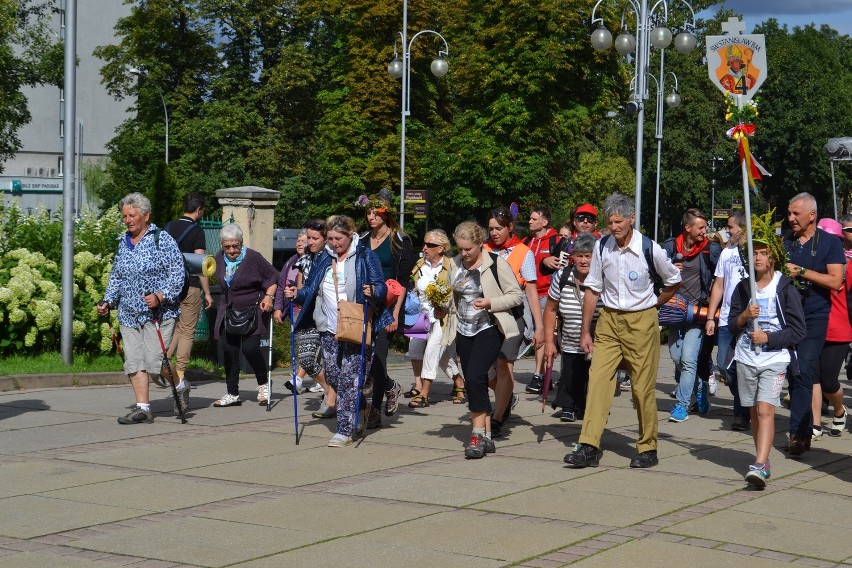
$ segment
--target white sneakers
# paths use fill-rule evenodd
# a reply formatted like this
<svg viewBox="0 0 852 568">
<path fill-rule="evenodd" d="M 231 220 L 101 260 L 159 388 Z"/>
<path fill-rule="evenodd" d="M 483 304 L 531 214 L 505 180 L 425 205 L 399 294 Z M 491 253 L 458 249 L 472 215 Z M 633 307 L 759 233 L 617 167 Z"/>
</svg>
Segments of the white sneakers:
<svg viewBox="0 0 852 568">
<path fill-rule="evenodd" d="M 258 385 L 257 390 L 257 401 L 259 405 L 266 405 L 268 401 L 269 397 L 269 386 L 267 382 L 266 384 Z"/>
</svg>

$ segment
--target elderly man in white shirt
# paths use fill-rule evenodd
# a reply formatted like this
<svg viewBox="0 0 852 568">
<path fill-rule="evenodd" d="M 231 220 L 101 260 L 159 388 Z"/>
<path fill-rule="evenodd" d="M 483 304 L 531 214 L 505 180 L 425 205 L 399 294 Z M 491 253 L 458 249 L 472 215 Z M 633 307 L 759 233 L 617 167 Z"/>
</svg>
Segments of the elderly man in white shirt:
<svg viewBox="0 0 852 568">
<path fill-rule="evenodd" d="M 647 468 L 657 464 L 657 411 L 655 389 L 660 350 L 657 309 L 671 298 L 680 285 L 681 275 L 658 244 L 643 236 L 634 228 L 635 208 L 632 199 L 615 192 L 606 199 L 603 210 L 610 236 L 603 238 L 595 248 L 589 274 L 584 283 L 586 290 L 580 344 L 586 354 L 594 354 L 590 371 L 586 410 L 579 442 L 563 461 L 576 467 L 597 466 L 602 455 L 601 440 L 614 396 L 616 371 L 622 359 L 626 361 L 632 381 L 632 391 L 639 421 L 638 455 L 630 462 L 630 467 Z M 599 298 L 603 304 L 596 327 L 594 342 L 590 332 L 592 317 Z M 655 295 L 655 274 L 664 287 Z M 649 266 L 648 257 L 653 261 L 653 270 Z"/>
</svg>

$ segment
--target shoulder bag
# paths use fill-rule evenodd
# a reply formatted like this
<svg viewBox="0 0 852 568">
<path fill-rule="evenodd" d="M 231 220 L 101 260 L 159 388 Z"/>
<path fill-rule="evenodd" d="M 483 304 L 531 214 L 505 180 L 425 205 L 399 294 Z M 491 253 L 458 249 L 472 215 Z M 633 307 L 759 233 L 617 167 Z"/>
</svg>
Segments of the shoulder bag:
<svg viewBox="0 0 852 568">
<path fill-rule="evenodd" d="M 372 308 L 360 303 L 338 300 L 337 329 L 335 336 L 336 340 L 350 343 L 361 344 L 363 339 L 366 347 L 372 345 Z M 335 259 L 332 266 L 335 295 L 338 295 L 337 262 Z"/>
</svg>

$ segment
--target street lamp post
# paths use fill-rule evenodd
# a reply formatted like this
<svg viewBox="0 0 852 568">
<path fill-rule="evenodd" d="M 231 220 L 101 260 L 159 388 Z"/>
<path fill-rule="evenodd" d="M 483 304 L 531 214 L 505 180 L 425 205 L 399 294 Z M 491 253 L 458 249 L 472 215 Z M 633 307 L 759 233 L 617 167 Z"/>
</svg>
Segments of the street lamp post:
<svg viewBox="0 0 852 568">
<path fill-rule="evenodd" d="M 713 156 L 711 159 L 712 178 L 711 179 L 711 209 L 710 213 L 711 225 L 711 230 L 715 230 L 715 192 L 717 183 L 716 176 L 716 164 L 724 161 L 724 158 Z"/>
<path fill-rule="evenodd" d="M 420 35 L 433 34 L 443 41 L 444 49 L 438 51 L 438 57 L 431 62 L 430 70 L 435 77 L 444 77 L 448 71 L 448 64 L 445 58 L 448 54 L 449 48 L 446 39 L 439 33 L 433 30 L 423 30 L 418 32 L 408 40 L 407 35 L 407 0 L 403 4 L 403 22 L 402 31 L 397 34 L 403 50 L 402 59 L 399 58 L 396 39 L 394 45 L 394 58 L 388 65 L 388 73 L 393 77 L 402 80 L 401 99 L 401 153 L 400 180 L 400 227 L 404 229 L 405 207 L 405 173 L 406 151 L 406 118 L 410 113 L 410 82 L 411 48 L 415 39 Z"/>
<path fill-rule="evenodd" d="M 673 72 L 663 73 L 664 57 L 664 50 L 661 50 L 660 65 L 660 79 L 658 80 L 652 75 L 648 75 L 655 79 L 657 88 L 656 111 L 656 124 L 655 137 L 657 141 L 657 151 L 655 199 L 654 241 L 658 240 L 660 193 L 661 154 L 663 135 L 664 107 L 664 101 L 667 106 L 671 108 L 678 107 L 681 103 L 678 86 L 677 77 Z M 670 75 L 674 80 L 674 87 L 670 94 L 664 97 L 665 83 L 666 75 Z"/>
<path fill-rule="evenodd" d="M 165 163 L 169 165 L 169 119 L 167 107 L 163 92 L 158 84 L 154 81 L 143 71 L 137 68 L 128 69 L 130 74 L 135 75 L 139 77 L 148 79 L 155 87 L 161 100 L 163 106 L 165 118 Z"/>
<path fill-rule="evenodd" d="M 658 0 L 649 11 L 648 0 L 627 0 L 622 11 L 621 24 L 621 32 L 615 40 L 615 47 L 621 55 L 633 54 L 635 67 L 633 95 L 625 107 L 628 113 L 637 115 L 636 174 L 635 189 L 636 227 L 641 229 L 641 200 L 644 132 L 644 100 L 649 99 L 648 84 L 650 46 L 663 50 L 672 43 L 672 32 L 663 24 L 667 23 L 669 4 L 675 0 Z M 597 9 L 605 0 L 597 0 L 592 13 L 592 25 L 598 25 L 591 37 L 591 44 L 595 50 L 605 50 L 614 44 L 611 32 L 605 27 L 603 18 L 596 17 Z M 685 29 L 674 38 L 674 46 L 680 53 L 688 53 L 695 47 L 697 38 L 693 35 L 695 16 L 691 5 L 684 0 L 679 1 L 688 7 L 692 15 L 692 23 L 685 25 Z M 632 35 L 625 24 L 625 17 L 631 10 L 636 19 L 636 37 Z"/>
</svg>

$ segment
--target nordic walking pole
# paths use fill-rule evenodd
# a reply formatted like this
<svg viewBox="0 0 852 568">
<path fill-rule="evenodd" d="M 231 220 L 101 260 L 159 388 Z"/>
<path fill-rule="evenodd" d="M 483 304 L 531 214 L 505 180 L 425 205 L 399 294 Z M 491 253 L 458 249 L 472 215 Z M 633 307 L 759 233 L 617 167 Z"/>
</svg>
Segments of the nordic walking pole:
<svg viewBox="0 0 852 568">
<path fill-rule="evenodd" d="M 364 311 L 362 330 L 362 336 L 360 350 L 359 372 L 356 393 L 355 435 L 357 434 L 360 420 L 360 413 L 361 391 L 364 380 L 365 356 L 366 335 L 367 331 L 368 310 L 368 306 L 365 300 L 363 311 Z M 366 416 L 365 418 L 364 432 L 366 432 Z"/>
<path fill-rule="evenodd" d="M 296 381 L 297 364 L 296 359 L 294 311 L 293 302 L 291 301 L 289 305 L 289 316 L 291 329 L 290 334 L 292 383 L 294 387 L 293 392 L 294 418 L 294 429 L 296 440 L 296 445 L 299 445 L 298 406 L 297 400 L 298 396 L 298 389 Z"/>
<path fill-rule="evenodd" d="M 266 410 L 267 412 L 271 411 L 272 387 L 272 373 L 273 339 L 274 319 L 270 314 L 269 327 L 268 359 L 268 369 L 267 392 L 267 399 Z"/>
<path fill-rule="evenodd" d="M 187 422 L 182 404 L 175 384 L 173 371 L 172 371 L 166 348 L 161 331 L 158 319 L 153 316 L 153 322 L 155 325 L 159 341 L 161 345 L 163 356 L 163 363 L 160 369 L 164 368 L 167 369 L 169 375 L 168 380 L 171 386 L 172 393 L 179 412 L 180 419 L 182 424 L 186 424 Z"/>
</svg>

